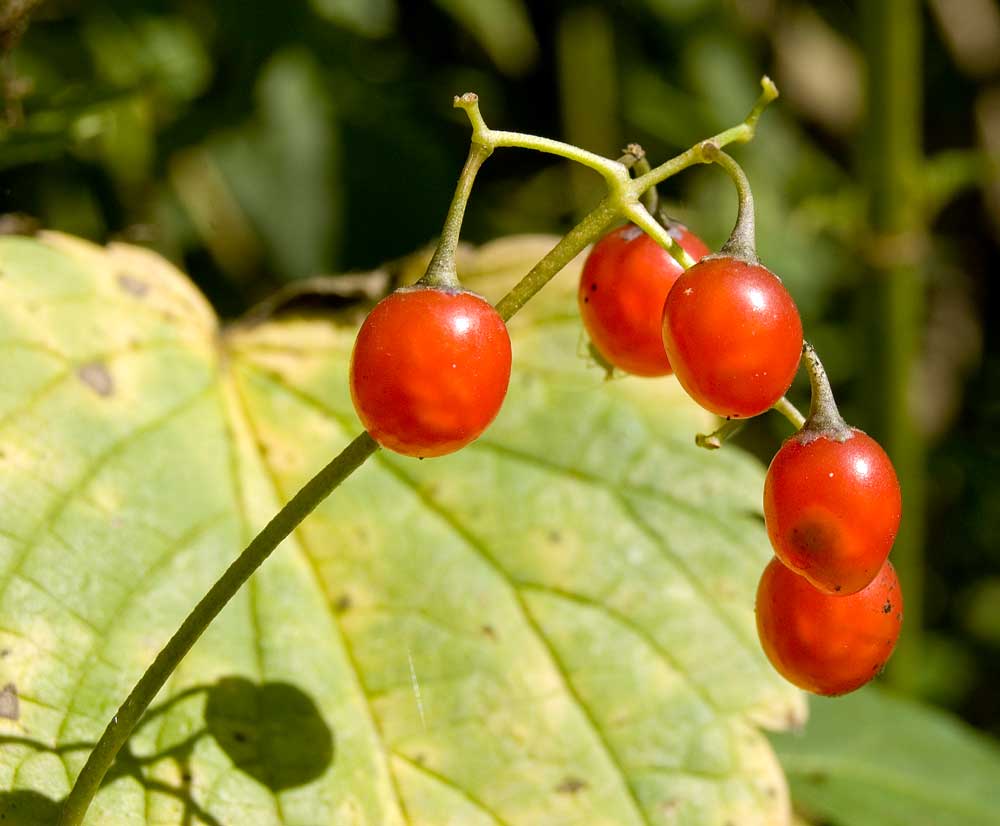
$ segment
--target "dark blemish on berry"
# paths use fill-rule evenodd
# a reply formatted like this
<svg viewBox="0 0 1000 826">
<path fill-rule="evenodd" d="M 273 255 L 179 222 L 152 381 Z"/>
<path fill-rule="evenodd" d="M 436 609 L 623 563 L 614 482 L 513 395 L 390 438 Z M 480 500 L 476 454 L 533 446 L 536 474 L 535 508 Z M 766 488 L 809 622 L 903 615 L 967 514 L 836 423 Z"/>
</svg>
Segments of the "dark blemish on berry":
<svg viewBox="0 0 1000 826">
<path fill-rule="evenodd" d="M 590 288 L 592 292 L 596 292 L 598 288 L 598 287 L 596 283 L 592 283 L 590 287 Z"/>
<path fill-rule="evenodd" d="M 885 604 L 883 605 L 882 610 L 883 613 L 886 614 L 890 613 L 892 610 L 892 606 L 891 601 L 887 600 Z"/>
<path fill-rule="evenodd" d="M 571 776 L 566 776 L 555 789 L 556 793 L 573 795 L 588 787 L 587 782 L 579 778 Z"/>
<path fill-rule="evenodd" d="M 842 589 L 842 585 L 838 584 L 836 585 L 835 585 L 834 589 L 836 592 L 840 592 Z"/>
<path fill-rule="evenodd" d="M 584 303 L 589 303 L 589 298 L 590 297 L 586 296 L 584 298 Z"/>
<path fill-rule="evenodd" d="M 78 378 L 98 395 L 105 398 L 114 394 L 114 382 L 111 375 L 103 364 L 96 362 L 80 366 L 77 371 Z"/>
<path fill-rule="evenodd" d="M 896 617 L 897 621 L 900 622 L 902 621 L 902 612 L 897 612 Z"/>
<path fill-rule="evenodd" d="M 247 740 L 247 736 L 244 732 L 240 731 L 234 731 L 233 736 L 234 740 L 239 743 L 245 743 Z"/>
<path fill-rule="evenodd" d="M 127 293 L 135 297 L 140 298 L 144 297 L 149 291 L 150 287 L 146 282 L 127 274 L 119 274 L 117 281 L 121 289 Z"/>
<path fill-rule="evenodd" d="M 20 715 L 19 700 L 17 689 L 14 683 L 7 683 L 0 692 L 0 717 L 16 721 L 18 720 Z"/>
<path fill-rule="evenodd" d="M 334 607 L 337 613 L 342 614 L 350 610 L 353 604 L 351 597 L 347 594 L 343 594 L 338 598 L 334 604 Z"/>
<path fill-rule="evenodd" d="M 495 630 L 492 626 L 488 624 L 481 625 L 481 632 L 488 638 L 495 641 L 497 639 L 497 635 Z"/>
<path fill-rule="evenodd" d="M 791 530 L 790 539 L 794 547 L 808 554 L 822 554 L 828 552 L 835 544 L 836 538 L 830 526 L 816 520 L 805 520 L 797 523 Z"/>
</svg>

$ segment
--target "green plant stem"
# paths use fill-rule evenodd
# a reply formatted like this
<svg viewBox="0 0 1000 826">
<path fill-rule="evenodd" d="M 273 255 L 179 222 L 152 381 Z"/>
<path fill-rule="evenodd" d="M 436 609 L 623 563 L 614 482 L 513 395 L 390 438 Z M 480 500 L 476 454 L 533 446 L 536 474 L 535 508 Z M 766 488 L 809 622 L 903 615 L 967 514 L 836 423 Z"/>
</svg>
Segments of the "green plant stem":
<svg viewBox="0 0 1000 826">
<path fill-rule="evenodd" d="M 807 418 L 783 395 L 771 408 L 782 415 L 792 424 L 796 431 L 802 428 Z"/>
<path fill-rule="evenodd" d="M 746 423 L 746 419 L 732 419 L 724 422 L 723 424 L 710 434 L 696 434 L 695 439 L 696 445 L 705 449 L 714 450 L 721 448 L 724 442 L 738 433 Z"/>
<path fill-rule="evenodd" d="M 59 826 L 80 826 L 109 768 L 152 700 L 202 633 L 249 577 L 306 516 L 379 447 L 367 433 L 362 433 L 293 497 L 243 551 L 186 618 L 123 703 L 94 748 L 63 805 Z M 625 165 L 556 141 L 518 133 L 490 131 L 478 109 L 478 97 L 471 93 L 455 98 L 454 105 L 465 110 L 473 129 L 472 147 L 461 176 L 435 256 L 441 259 L 435 270 L 446 273 L 449 248 L 453 259 L 464 210 L 477 170 L 497 146 L 515 146 L 560 155 L 597 170 L 607 179 L 609 194 L 547 254 L 495 306 L 506 322 L 572 259 L 634 205 L 648 186 L 636 186 L 655 172 L 664 179 L 702 160 L 693 148 L 633 182 Z M 736 140 L 749 140 L 761 110 L 776 94 L 765 101 L 766 91 L 744 123 L 711 139 L 719 145 Z"/>
<path fill-rule="evenodd" d="M 746 143 L 753 139 L 760 116 L 766 107 L 778 97 L 778 90 L 770 79 L 766 76 L 761 79 L 762 92 L 750 113 L 742 123 L 728 129 L 689 149 L 672 159 L 656 167 L 650 172 L 634 180 L 629 188 L 640 193 L 685 169 L 695 164 L 708 162 L 703 153 L 702 144 L 709 142 L 720 148 L 732 143 Z"/>
<path fill-rule="evenodd" d="M 630 203 L 626 209 L 625 216 L 642 229 L 668 251 L 673 258 L 685 269 L 692 267 L 696 262 L 684 248 L 672 237 L 664 226 L 652 216 L 642 203 Z"/>
<path fill-rule="evenodd" d="M 635 159 L 634 163 L 630 166 L 630 170 L 635 177 L 640 177 L 650 172 L 652 168 L 644 150 L 637 144 L 630 144 L 626 149 Z M 640 203 L 650 213 L 655 215 L 659 206 L 659 199 L 656 186 L 651 186 L 640 196 Z"/>
<path fill-rule="evenodd" d="M 522 307 L 566 265 L 588 245 L 599 237 L 621 214 L 610 199 L 606 198 L 565 236 L 504 296 L 496 304 L 497 311 L 506 322 Z"/>
<path fill-rule="evenodd" d="M 480 143 L 472 142 L 451 203 L 438 244 L 425 273 L 418 283 L 428 286 L 455 288 L 460 287 L 455 261 L 455 257 L 468 200 L 477 174 L 482 165 L 492 152 L 492 147 Z"/>
<path fill-rule="evenodd" d="M 729 155 L 719 149 L 717 145 L 711 142 L 705 142 L 699 147 L 706 159 L 722 167 L 730 177 L 736 187 L 738 196 L 738 213 L 735 225 L 728 239 L 721 249 L 720 254 L 733 257 L 752 264 L 759 263 L 756 248 L 755 223 L 755 205 L 749 181 L 741 166 Z"/>
<path fill-rule="evenodd" d="M 803 346 L 803 361 L 806 367 L 810 382 L 811 392 L 810 411 L 804 427 L 803 436 L 824 437 L 842 442 L 853 437 L 853 431 L 846 423 L 840 414 L 826 371 L 814 347 L 806 341 Z"/>
<path fill-rule="evenodd" d="M 105 775 L 141 717 L 176 667 L 212 621 L 246 581 L 303 519 L 379 447 L 366 431 L 356 438 L 297 493 L 273 518 L 229 567 L 194 608 L 140 679 L 109 724 L 91 753 L 63 806 L 60 826 L 77 826 L 82 823 L 90 803 L 100 786 Z"/>
<path fill-rule="evenodd" d="M 926 489 L 926 445 L 912 408 L 923 329 L 925 290 L 919 262 L 924 221 L 920 207 L 922 62 L 920 57 L 922 4 L 916 0 L 887 0 L 862 4 L 862 22 L 868 70 L 868 107 L 865 143 L 860 159 L 860 179 L 866 181 L 873 252 L 867 285 L 859 295 L 863 321 L 865 426 L 883 443 L 895 467 L 902 491 L 904 512 L 891 556 L 906 596 L 906 623 L 885 677 L 899 689 L 914 691 L 925 667 L 922 639 L 924 572 L 923 550 Z"/>
</svg>

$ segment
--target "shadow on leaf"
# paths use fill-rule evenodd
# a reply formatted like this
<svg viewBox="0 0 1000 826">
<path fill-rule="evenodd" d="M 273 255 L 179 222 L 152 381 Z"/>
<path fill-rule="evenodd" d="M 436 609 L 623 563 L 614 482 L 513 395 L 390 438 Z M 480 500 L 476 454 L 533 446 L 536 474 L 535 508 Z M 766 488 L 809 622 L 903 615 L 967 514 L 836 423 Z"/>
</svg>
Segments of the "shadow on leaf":
<svg viewBox="0 0 1000 826">
<path fill-rule="evenodd" d="M 205 714 L 206 727 L 237 767 L 274 791 L 300 786 L 319 777 L 332 762 L 334 754 L 334 735 L 323 720 L 311 698 L 293 685 L 277 682 L 258 685 L 242 678 L 226 678 L 218 682 L 209 693 Z"/>
<path fill-rule="evenodd" d="M 175 788 L 147 776 L 145 767 L 167 758 L 176 760 L 184 777 L 191 779 L 190 760 L 195 744 L 204 736 L 211 736 L 229 757 L 235 767 L 275 792 L 303 785 L 321 776 L 334 759 L 334 736 L 311 698 L 293 685 L 281 682 L 257 684 L 243 678 L 224 678 L 212 685 L 191 687 L 148 711 L 137 728 L 166 713 L 179 702 L 202 692 L 206 693 L 205 726 L 182 742 L 151 755 L 136 755 L 127 742 L 104 780 L 104 786 L 122 777 L 134 778 L 150 791 L 175 797 L 184 803 L 186 821 L 192 814 L 210 826 L 222 826 L 192 798 L 188 783 Z M 0 826 L 50 826 L 55 823 L 62 803 L 30 790 L 0 791 Z M 77 750 L 89 751 L 96 744 L 76 742 L 51 746 L 25 737 L 0 735 L 0 747 L 6 744 L 27 746 L 32 749 L 59 754 Z"/>
<path fill-rule="evenodd" d="M 56 821 L 59 811 L 60 803 L 34 791 L 19 790 L 15 791 L 0 792 L 0 825 L 5 826 L 52 826 Z"/>
</svg>

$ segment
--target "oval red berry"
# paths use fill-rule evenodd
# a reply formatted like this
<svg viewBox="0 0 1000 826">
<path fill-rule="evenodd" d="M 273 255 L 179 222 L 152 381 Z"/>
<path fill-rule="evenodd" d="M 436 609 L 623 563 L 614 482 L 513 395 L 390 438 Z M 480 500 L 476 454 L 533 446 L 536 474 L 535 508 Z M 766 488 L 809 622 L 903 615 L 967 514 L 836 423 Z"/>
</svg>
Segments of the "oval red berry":
<svg viewBox="0 0 1000 826">
<path fill-rule="evenodd" d="M 890 459 L 878 443 L 859 430 L 851 430 L 851 437 L 842 442 L 825 436 L 811 437 L 806 431 L 787 440 L 774 457 L 767 472 L 764 489 L 764 512 L 769 538 L 779 559 L 825 592 L 846 595 L 866 587 L 879 572 L 891 549 L 899 526 L 902 504 L 899 484 Z"/>
<path fill-rule="evenodd" d="M 351 359 L 350 386 L 355 408 L 364 427 L 380 445 L 407 456 L 426 457 L 439 456 L 458 450 L 478 437 L 498 414 L 507 390 L 511 366 L 511 344 L 505 323 L 493 307 L 481 297 L 466 291 L 416 287 L 394 291 L 374 308 L 359 331 Z"/>
<path fill-rule="evenodd" d="M 855 690 L 876 676 L 890 657 L 900 633 L 903 609 L 902 595 L 895 571 L 887 560 L 876 577 L 865 589 L 848 596 L 835 596 L 819 591 L 805 579 L 784 566 L 778 559 L 773 559 L 763 573 L 757 590 L 756 613 L 758 633 L 763 650 L 777 671 L 798 687 L 817 694 L 835 696 Z"/>
<path fill-rule="evenodd" d="M 682 275 L 670 291 L 663 310 L 662 331 L 665 350 L 679 382 L 696 402 L 720 416 L 731 418 L 751 417 L 767 410 L 786 393 L 798 369 L 802 346 L 802 326 L 795 303 L 779 279 L 763 266 L 728 257 L 704 259 Z"/>
<path fill-rule="evenodd" d="M 614 230 L 602 238 L 590 252 L 582 270 L 578 293 L 578 301 L 583 324 L 595 347 L 610 364 L 629 373 L 640 376 L 657 376 L 669 374 L 672 368 L 664 350 L 660 326 L 663 304 L 673 284 L 683 272 L 681 265 L 659 244 L 639 228 L 630 224 Z M 698 237 L 679 224 L 669 229 L 674 238 L 696 260 L 707 254 L 709 250 Z"/>
</svg>

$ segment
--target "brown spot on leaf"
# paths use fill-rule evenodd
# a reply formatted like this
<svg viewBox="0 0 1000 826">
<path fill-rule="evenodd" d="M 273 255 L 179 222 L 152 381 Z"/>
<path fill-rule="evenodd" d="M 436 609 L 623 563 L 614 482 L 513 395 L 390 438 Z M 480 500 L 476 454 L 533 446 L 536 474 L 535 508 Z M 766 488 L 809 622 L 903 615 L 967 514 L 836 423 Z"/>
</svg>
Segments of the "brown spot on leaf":
<svg viewBox="0 0 1000 826">
<path fill-rule="evenodd" d="M 495 630 L 492 625 L 485 624 L 481 626 L 481 631 L 483 635 L 490 639 L 495 641 L 497 639 L 497 635 Z"/>
<path fill-rule="evenodd" d="M 549 531 L 548 536 L 549 541 L 553 543 L 559 543 L 562 539 L 561 535 L 559 531 L 553 529 Z"/>
<path fill-rule="evenodd" d="M 114 394 L 114 382 L 112 376 L 104 365 L 98 362 L 91 362 L 78 368 L 77 375 L 81 381 L 93 390 L 98 396 L 108 397 Z"/>
<path fill-rule="evenodd" d="M 573 795 L 587 787 L 588 783 L 584 780 L 580 778 L 572 776 L 567 776 L 556 787 L 555 792 L 562 794 L 569 794 Z"/>
<path fill-rule="evenodd" d="M 20 715 L 19 703 L 19 699 L 16 686 L 12 683 L 7 683 L 0 692 L 0 717 L 12 720 L 18 720 Z"/>
<path fill-rule="evenodd" d="M 0 649 L 0 658 L 6 658 L 12 653 L 11 649 L 7 648 L 2 648 L 4 649 Z"/>
<path fill-rule="evenodd" d="M 123 273 L 118 275 L 117 282 L 121 289 L 125 292 L 137 298 L 142 298 L 148 293 L 150 288 L 148 284 L 144 281 L 128 274 Z"/>
<path fill-rule="evenodd" d="M 337 613 L 345 613 L 352 607 L 353 603 L 351 597 L 347 594 L 343 594 L 334 602 L 334 607 Z"/>
</svg>

